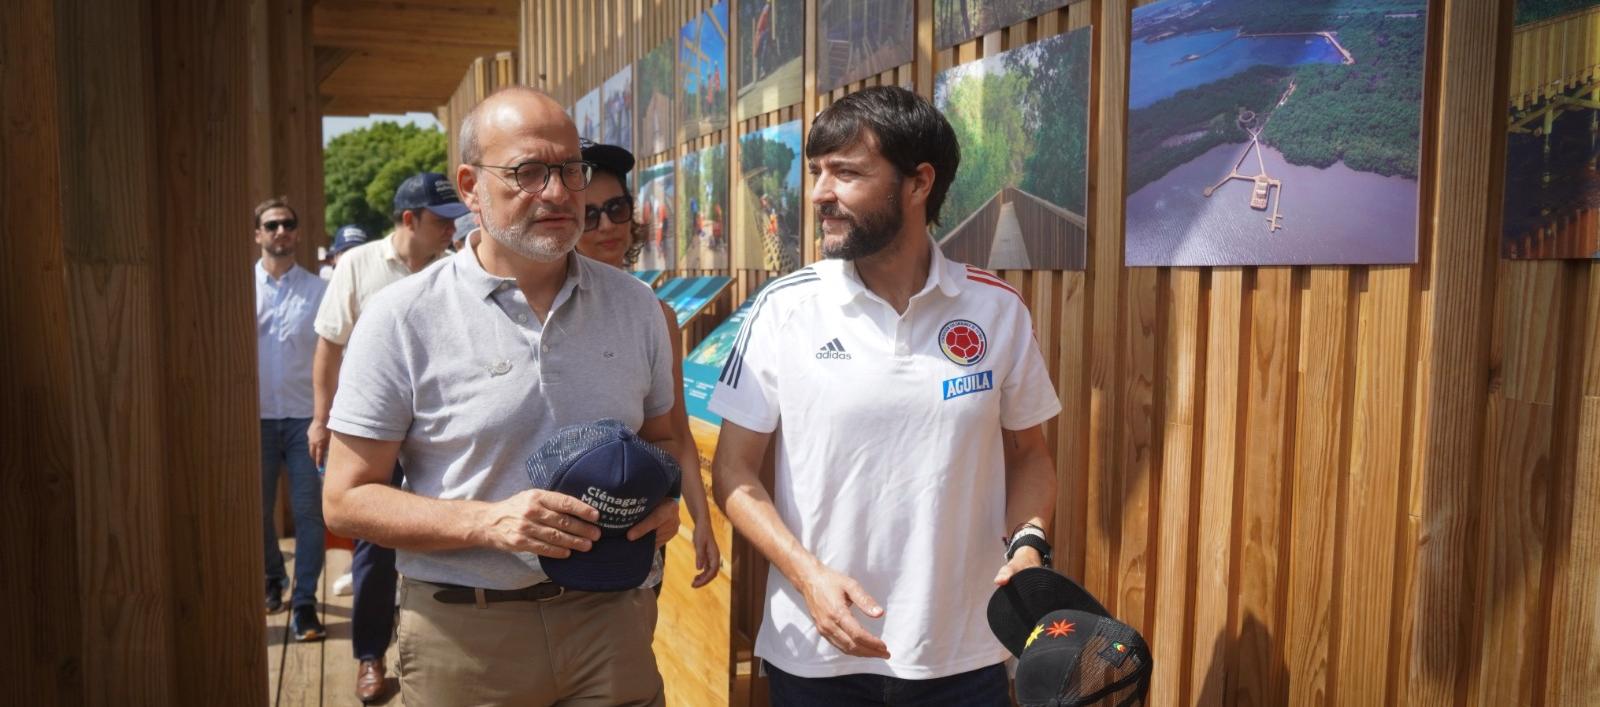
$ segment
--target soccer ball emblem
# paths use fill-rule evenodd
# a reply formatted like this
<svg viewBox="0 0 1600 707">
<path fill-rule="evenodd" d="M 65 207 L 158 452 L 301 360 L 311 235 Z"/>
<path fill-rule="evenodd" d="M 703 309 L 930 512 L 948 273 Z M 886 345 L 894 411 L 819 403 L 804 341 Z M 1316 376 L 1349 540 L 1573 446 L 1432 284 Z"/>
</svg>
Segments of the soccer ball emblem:
<svg viewBox="0 0 1600 707">
<path fill-rule="evenodd" d="M 963 366 L 971 366 L 982 360 L 986 353 L 987 347 L 986 336 L 980 327 L 969 320 L 954 320 L 944 325 L 940 332 L 939 340 L 943 353 L 953 362 Z"/>
</svg>

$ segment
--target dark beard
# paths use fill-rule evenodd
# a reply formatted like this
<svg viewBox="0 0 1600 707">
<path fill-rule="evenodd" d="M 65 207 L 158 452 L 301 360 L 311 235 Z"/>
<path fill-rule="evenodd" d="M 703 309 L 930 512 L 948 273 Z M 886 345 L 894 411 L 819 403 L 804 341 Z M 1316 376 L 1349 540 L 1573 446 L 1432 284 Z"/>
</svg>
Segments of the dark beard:
<svg viewBox="0 0 1600 707">
<path fill-rule="evenodd" d="M 851 226 L 842 243 L 830 247 L 825 240 L 821 252 L 824 258 L 852 261 L 867 257 L 882 251 L 892 243 L 903 226 L 904 220 L 899 207 L 897 194 L 891 194 L 883 208 L 868 212 L 858 217 L 844 214 L 834 202 L 818 207 L 819 217 L 837 218 L 842 216 L 849 219 Z"/>
</svg>

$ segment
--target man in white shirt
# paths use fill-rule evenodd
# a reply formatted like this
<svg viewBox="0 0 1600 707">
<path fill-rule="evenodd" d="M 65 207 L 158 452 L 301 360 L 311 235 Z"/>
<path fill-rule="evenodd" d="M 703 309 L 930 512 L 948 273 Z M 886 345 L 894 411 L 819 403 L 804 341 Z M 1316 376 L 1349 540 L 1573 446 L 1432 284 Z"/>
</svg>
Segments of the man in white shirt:
<svg viewBox="0 0 1600 707">
<path fill-rule="evenodd" d="M 327 283 L 295 263 L 294 256 L 299 239 L 297 214 L 281 196 L 264 201 L 254 209 L 255 239 L 261 254 L 255 266 L 263 505 L 266 572 L 266 605 L 269 612 L 282 609 L 282 593 L 288 580 L 273 521 L 280 467 L 287 467 L 295 534 L 295 575 L 291 600 L 291 629 L 297 641 L 319 640 L 326 634 L 316 612 L 316 587 L 323 563 L 324 526 L 321 509 L 321 479 L 306 449 L 306 433 L 312 414 L 312 363 L 317 337 L 311 325 Z"/>
<path fill-rule="evenodd" d="M 994 588 L 1022 568 L 1041 565 L 1050 551 L 1044 526 L 1053 512 L 1056 473 L 1040 426 L 1060 412 L 1024 303 L 1015 290 L 990 273 L 946 259 L 928 236 L 959 163 L 959 148 L 949 124 L 927 100 L 899 87 L 876 87 L 844 97 L 817 116 L 806 146 L 825 260 L 769 284 L 753 306 L 720 378 L 710 408 L 724 418 L 714 465 L 715 495 L 736 528 L 772 562 L 755 654 L 765 660 L 773 705 L 1009 705 L 1004 649 L 986 627 L 985 605 Z M 776 470 L 772 493 L 759 482 L 758 469 L 776 439 Z"/>
<path fill-rule="evenodd" d="M 393 200 L 395 229 L 385 238 L 352 248 L 341 255 L 315 323 L 318 340 L 314 368 L 315 412 L 307 433 L 310 453 L 319 465 L 325 462 L 330 434 L 327 427 L 346 346 L 366 304 L 382 290 L 438 260 L 452 241 L 455 219 L 466 213 L 449 178 L 439 173 L 423 172 L 411 176 L 398 187 Z M 353 556 L 352 647 L 358 666 L 356 685 L 358 699 L 365 704 L 385 697 L 387 667 L 382 660 L 394 631 L 396 577 L 394 551 L 357 539 Z M 391 484 L 398 486 L 403 476 L 399 466 L 394 467 Z"/>
</svg>

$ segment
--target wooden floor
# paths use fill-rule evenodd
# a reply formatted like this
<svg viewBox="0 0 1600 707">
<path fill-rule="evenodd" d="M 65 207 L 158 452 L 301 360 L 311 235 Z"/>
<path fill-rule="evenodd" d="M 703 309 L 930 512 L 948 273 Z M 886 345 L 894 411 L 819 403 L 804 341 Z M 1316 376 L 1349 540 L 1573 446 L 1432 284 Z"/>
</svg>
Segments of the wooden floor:
<svg viewBox="0 0 1600 707">
<path fill-rule="evenodd" d="M 337 707 L 361 705 L 354 693 L 356 662 L 351 654 L 351 596 L 334 596 L 332 585 L 350 566 L 351 556 L 348 550 L 334 549 L 327 552 L 318 595 L 321 617 L 328 630 L 328 637 L 321 642 L 297 643 L 288 633 L 288 611 L 267 615 L 268 683 L 266 687 L 269 704 L 281 707 L 319 706 Z M 393 696 L 397 691 L 395 647 L 391 644 L 386 658 Z M 293 539 L 280 540 L 289 576 L 293 577 Z M 396 694 L 383 704 L 400 705 L 400 700 Z"/>
</svg>

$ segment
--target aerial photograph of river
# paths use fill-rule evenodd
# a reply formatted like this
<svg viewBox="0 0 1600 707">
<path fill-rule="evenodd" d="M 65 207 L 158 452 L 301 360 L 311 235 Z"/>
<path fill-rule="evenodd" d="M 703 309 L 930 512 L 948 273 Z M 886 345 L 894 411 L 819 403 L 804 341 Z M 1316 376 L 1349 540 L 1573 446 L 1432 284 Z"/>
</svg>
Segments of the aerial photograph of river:
<svg viewBox="0 0 1600 707">
<path fill-rule="evenodd" d="M 1131 65 L 1126 220 L 1126 261 L 1129 266 L 1412 263 L 1416 260 L 1420 135 L 1426 29 L 1426 0 L 1170 0 L 1135 9 Z"/>
</svg>

